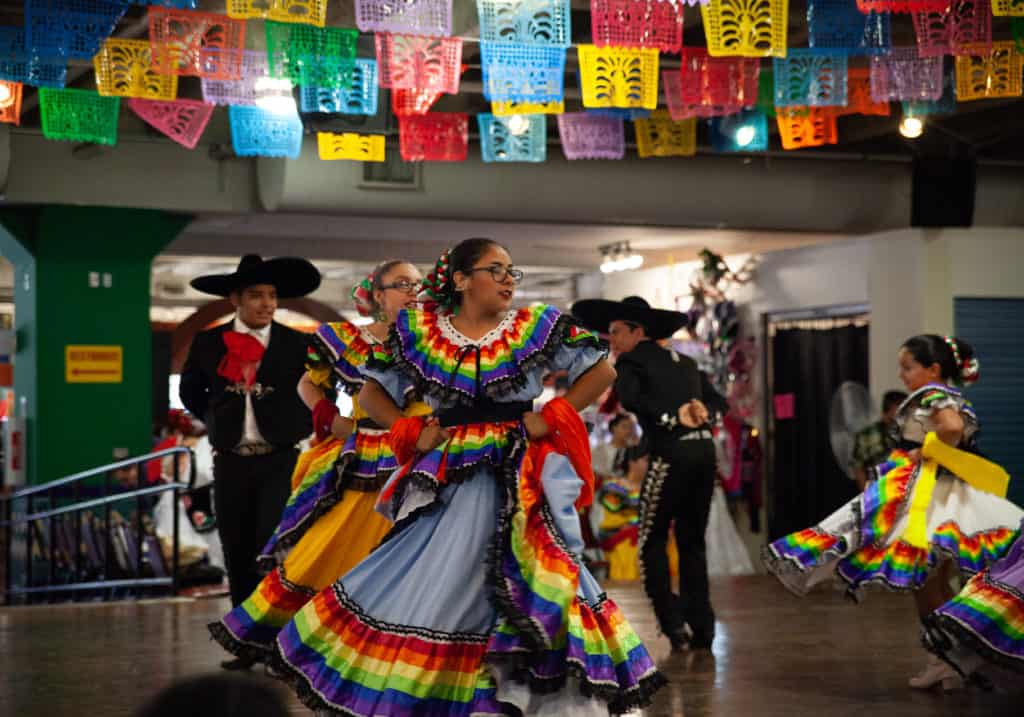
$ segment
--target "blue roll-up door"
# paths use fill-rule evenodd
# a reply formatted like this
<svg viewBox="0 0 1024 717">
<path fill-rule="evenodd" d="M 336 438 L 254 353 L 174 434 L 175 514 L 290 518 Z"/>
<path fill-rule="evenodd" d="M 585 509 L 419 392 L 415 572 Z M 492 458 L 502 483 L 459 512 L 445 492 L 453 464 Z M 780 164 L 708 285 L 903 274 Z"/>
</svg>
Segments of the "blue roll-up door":
<svg viewBox="0 0 1024 717">
<path fill-rule="evenodd" d="M 966 391 L 978 413 L 981 424 L 980 448 L 985 455 L 1004 466 L 1011 475 L 1009 497 L 1019 505 L 1024 506 L 1024 299 L 989 299 L 955 298 L 955 317 L 956 335 L 971 343 L 977 353 L 981 369 L 981 379 Z"/>
</svg>

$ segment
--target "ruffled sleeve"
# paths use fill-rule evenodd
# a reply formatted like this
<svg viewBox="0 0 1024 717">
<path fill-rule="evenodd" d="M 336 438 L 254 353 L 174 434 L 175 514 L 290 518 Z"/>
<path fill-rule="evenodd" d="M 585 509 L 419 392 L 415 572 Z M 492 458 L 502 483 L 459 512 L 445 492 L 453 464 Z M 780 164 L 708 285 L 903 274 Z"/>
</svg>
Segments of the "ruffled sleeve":
<svg viewBox="0 0 1024 717">
<path fill-rule="evenodd" d="M 384 345 L 377 344 L 372 347 L 372 353 L 369 360 L 363 369 L 364 376 L 378 383 L 389 395 L 397 405 L 403 406 L 415 389 L 415 385 L 411 377 L 401 370 L 393 358 L 392 352 Z"/>
<path fill-rule="evenodd" d="M 307 348 L 306 369 L 313 383 L 323 388 L 331 389 L 340 388 L 350 394 L 357 393 L 363 382 L 362 371 L 369 357 L 371 350 L 370 344 L 363 338 L 359 329 L 348 321 L 321 324 L 312 337 Z"/>
<path fill-rule="evenodd" d="M 601 360 L 607 357 L 607 346 L 593 333 L 582 327 L 570 316 L 561 313 L 557 329 L 559 333 L 558 344 L 553 354 L 550 367 L 552 371 L 566 370 L 569 375 L 569 382 L 573 383 L 588 370 Z"/>
</svg>

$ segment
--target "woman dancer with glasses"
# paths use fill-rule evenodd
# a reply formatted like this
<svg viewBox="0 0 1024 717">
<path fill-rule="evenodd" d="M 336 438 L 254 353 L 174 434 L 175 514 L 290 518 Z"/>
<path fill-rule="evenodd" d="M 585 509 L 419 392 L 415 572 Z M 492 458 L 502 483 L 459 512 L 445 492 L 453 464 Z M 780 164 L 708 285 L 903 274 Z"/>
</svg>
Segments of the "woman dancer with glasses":
<svg viewBox="0 0 1024 717">
<path fill-rule="evenodd" d="M 366 715 L 605 715 L 645 704 L 663 680 L 636 634 L 580 563 L 583 540 L 575 506 L 591 500 L 593 482 L 587 432 L 577 412 L 595 400 L 615 379 L 598 339 L 549 305 L 513 310 L 516 282 L 522 278 L 505 249 L 490 239 L 469 239 L 444 254 L 426 285 L 437 310 L 406 310 L 399 315 L 388 341 L 389 353 L 373 363 L 359 399 L 374 418 L 391 429 L 392 444 L 402 465 L 382 491 L 378 507 L 396 522 L 392 533 L 371 555 L 306 605 L 278 636 L 278 655 L 301 700 L 321 714 Z M 567 394 L 534 412 L 533 401 L 541 392 L 544 373 L 566 369 L 572 384 Z M 411 389 L 419 390 L 436 411 L 431 419 L 403 417 L 397 402 Z"/>
<path fill-rule="evenodd" d="M 246 668 L 270 655 L 278 632 L 307 601 L 365 557 L 390 529 L 390 522 L 374 511 L 377 492 L 397 466 L 385 429 L 369 418 L 355 397 L 364 382 L 362 371 L 372 352 L 377 351 L 399 312 L 414 305 L 423 280 L 416 267 L 400 259 L 383 262 L 351 292 L 359 313 L 374 320 L 362 329 L 346 321 L 320 325 L 309 347 L 307 369 L 298 386 L 299 394 L 312 411 L 315 434 L 313 446 L 299 457 L 292 479 L 292 491 L 278 527 L 260 555 L 260 564 L 270 571 L 249 598 L 208 628 L 215 639 L 238 659 L 224 664 L 230 669 Z M 429 408 L 410 393 L 398 398 L 406 416 L 429 413 Z M 351 417 L 341 417 L 333 400 L 338 387 L 354 397 Z"/>
</svg>

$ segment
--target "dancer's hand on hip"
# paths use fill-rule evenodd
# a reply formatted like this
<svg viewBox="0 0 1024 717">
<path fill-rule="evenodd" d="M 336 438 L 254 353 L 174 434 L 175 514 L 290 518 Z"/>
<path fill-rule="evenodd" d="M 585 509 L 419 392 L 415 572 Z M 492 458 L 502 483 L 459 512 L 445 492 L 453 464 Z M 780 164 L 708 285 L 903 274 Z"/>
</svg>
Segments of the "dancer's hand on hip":
<svg viewBox="0 0 1024 717">
<path fill-rule="evenodd" d="M 417 451 L 424 453 L 428 452 L 447 441 L 450 437 L 450 430 L 441 427 L 436 418 L 430 418 L 421 432 L 416 444 Z"/>
<path fill-rule="evenodd" d="M 697 428 L 707 423 L 709 419 L 709 413 L 705 405 L 697 399 L 693 399 L 679 408 L 678 416 L 681 424 L 688 428 Z"/>
</svg>

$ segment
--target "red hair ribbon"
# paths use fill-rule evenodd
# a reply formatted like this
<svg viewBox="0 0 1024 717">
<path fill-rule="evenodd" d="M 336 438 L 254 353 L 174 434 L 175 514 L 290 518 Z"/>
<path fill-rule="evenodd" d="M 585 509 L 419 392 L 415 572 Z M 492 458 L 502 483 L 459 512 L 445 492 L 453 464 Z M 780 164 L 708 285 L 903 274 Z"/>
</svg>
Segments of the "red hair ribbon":
<svg viewBox="0 0 1024 717">
<path fill-rule="evenodd" d="M 265 348 L 261 342 L 253 336 L 233 331 L 224 332 L 223 339 L 227 350 L 218 367 L 217 373 L 233 384 L 243 383 L 248 387 L 254 383 L 259 364 L 265 352 Z"/>
</svg>

